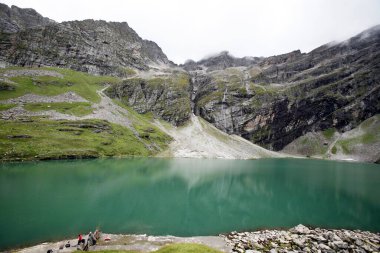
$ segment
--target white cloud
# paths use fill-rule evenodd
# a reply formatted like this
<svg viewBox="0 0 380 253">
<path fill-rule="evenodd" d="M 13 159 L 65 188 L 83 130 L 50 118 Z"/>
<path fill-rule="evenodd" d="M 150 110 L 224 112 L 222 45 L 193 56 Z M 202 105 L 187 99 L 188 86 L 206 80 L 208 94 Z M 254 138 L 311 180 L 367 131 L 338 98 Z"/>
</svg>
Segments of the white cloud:
<svg viewBox="0 0 380 253">
<path fill-rule="evenodd" d="M 143 38 L 155 41 L 174 62 L 181 63 L 190 58 L 198 60 L 211 53 L 227 50 L 236 56 L 267 56 L 288 52 L 299 49 L 304 52 L 334 40 L 344 40 L 372 26 L 380 23 L 380 0 L 265 0 L 260 1 L 248 0 L 109 0 L 105 1 L 85 0 L 63 0 L 59 1 L 43 0 L 2 0 L 4 4 L 35 8 L 42 15 L 58 21 L 91 19 L 103 19 L 109 21 L 125 21 Z"/>
</svg>

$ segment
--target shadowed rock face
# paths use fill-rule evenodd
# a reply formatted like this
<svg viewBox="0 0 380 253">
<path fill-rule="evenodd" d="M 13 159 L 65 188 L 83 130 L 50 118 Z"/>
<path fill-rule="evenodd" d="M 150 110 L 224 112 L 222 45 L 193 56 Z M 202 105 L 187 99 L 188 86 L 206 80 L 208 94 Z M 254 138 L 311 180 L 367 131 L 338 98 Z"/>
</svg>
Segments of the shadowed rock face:
<svg viewBox="0 0 380 253">
<path fill-rule="evenodd" d="M 218 57 L 197 63 L 189 61 L 194 70 L 190 72 L 192 76 L 194 91 L 192 96 L 195 112 L 225 132 L 237 134 L 243 137 L 270 149 L 279 150 L 298 137 L 312 131 L 318 131 L 333 127 L 341 131 L 346 131 L 355 127 L 364 120 L 380 112 L 380 26 L 376 26 L 344 42 L 333 45 L 324 45 L 306 54 L 296 51 L 287 54 L 260 59 L 256 64 L 241 64 L 239 68 L 232 68 L 220 67 L 223 61 Z M 209 66 L 204 62 L 216 64 Z"/>
<path fill-rule="evenodd" d="M 89 20 L 58 23 L 43 17 L 32 9 L 22 9 L 15 7 L 10 8 L 5 5 L 0 5 L 0 24 L 1 28 L 0 41 L 0 61 L 23 66 L 60 66 L 96 74 L 102 74 L 121 75 L 126 68 L 147 69 L 153 64 L 172 64 L 156 43 L 141 39 L 136 32 L 125 23 L 111 22 Z"/>
<path fill-rule="evenodd" d="M 124 80 L 122 84 L 116 84 L 107 89 L 107 95 L 112 98 L 116 98 L 128 105 L 138 112 L 144 114 L 150 112 L 152 112 L 155 116 L 165 120 L 175 125 L 182 125 L 188 121 L 191 114 L 191 110 L 189 88 L 189 79 L 186 73 L 173 74 L 166 76 L 157 77 L 149 79 L 133 78 Z"/>
</svg>

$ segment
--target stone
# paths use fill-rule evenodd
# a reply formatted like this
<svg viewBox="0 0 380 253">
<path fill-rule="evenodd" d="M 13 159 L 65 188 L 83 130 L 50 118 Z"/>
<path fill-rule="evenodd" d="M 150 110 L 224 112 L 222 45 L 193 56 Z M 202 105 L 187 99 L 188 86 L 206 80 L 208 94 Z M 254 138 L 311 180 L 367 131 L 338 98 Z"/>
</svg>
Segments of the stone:
<svg viewBox="0 0 380 253">
<path fill-rule="evenodd" d="M 259 243 L 255 243 L 253 246 L 258 249 L 262 249 L 265 247 Z"/>
<path fill-rule="evenodd" d="M 322 243 L 323 244 L 318 244 L 318 248 L 322 250 L 328 250 L 332 249 L 328 246 Z"/>
<path fill-rule="evenodd" d="M 356 241 L 355 239 L 355 244 L 359 246 L 362 246 L 364 243 L 362 240 L 358 239 Z"/>
<path fill-rule="evenodd" d="M 294 239 L 293 242 L 295 244 L 302 249 L 303 248 L 306 241 L 306 239 L 304 238 L 300 238 L 298 239 Z"/>
<path fill-rule="evenodd" d="M 308 247 L 306 247 L 302 249 L 304 250 L 302 251 L 307 252 L 311 252 L 311 249 Z"/>
<path fill-rule="evenodd" d="M 300 224 L 295 227 L 289 230 L 290 232 L 300 234 L 308 234 L 310 233 L 310 229 L 305 226 L 301 224 Z"/>
<path fill-rule="evenodd" d="M 324 237 L 320 235 L 316 236 L 313 236 L 312 239 L 317 241 L 320 242 L 327 242 L 327 239 Z"/>
<path fill-rule="evenodd" d="M 335 249 L 346 249 L 348 248 L 348 244 L 347 242 L 339 241 L 333 241 L 332 244 L 333 245 Z"/>
<path fill-rule="evenodd" d="M 363 249 L 359 247 L 352 250 L 354 251 L 351 252 L 358 253 L 365 253 L 367 252 Z"/>
<path fill-rule="evenodd" d="M 374 246 L 373 248 L 372 246 L 368 244 L 365 244 L 361 246 L 362 248 L 368 252 L 372 252 L 376 250 Z"/>
</svg>

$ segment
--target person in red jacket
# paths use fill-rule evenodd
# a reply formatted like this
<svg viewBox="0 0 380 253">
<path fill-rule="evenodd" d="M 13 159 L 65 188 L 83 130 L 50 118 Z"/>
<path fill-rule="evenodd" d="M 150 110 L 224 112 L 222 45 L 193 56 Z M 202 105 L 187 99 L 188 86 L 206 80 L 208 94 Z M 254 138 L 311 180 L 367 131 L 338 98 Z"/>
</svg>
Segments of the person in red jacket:
<svg viewBox="0 0 380 253">
<path fill-rule="evenodd" d="M 82 236 L 82 234 L 79 234 L 78 237 L 78 245 L 81 243 L 85 243 L 85 241 Z"/>
</svg>

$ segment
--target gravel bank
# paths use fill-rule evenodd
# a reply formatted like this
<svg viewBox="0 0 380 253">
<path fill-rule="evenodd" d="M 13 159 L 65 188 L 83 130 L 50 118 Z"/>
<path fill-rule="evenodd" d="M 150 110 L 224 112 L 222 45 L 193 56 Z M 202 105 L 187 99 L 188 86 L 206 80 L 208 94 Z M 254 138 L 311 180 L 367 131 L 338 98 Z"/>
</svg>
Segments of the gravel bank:
<svg viewBox="0 0 380 253">
<path fill-rule="evenodd" d="M 253 232 L 232 232 L 224 236 L 226 242 L 233 248 L 232 252 L 247 253 L 267 252 L 274 253 L 299 252 L 328 253 L 336 252 L 349 253 L 353 252 L 355 253 L 380 252 L 380 234 L 357 230 L 353 231 L 343 229 L 339 230 L 319 229 L 321 228 L 311 229 L 302 225 L 299 225 L 289 230 L 268 230 Z"/>
</svg>

